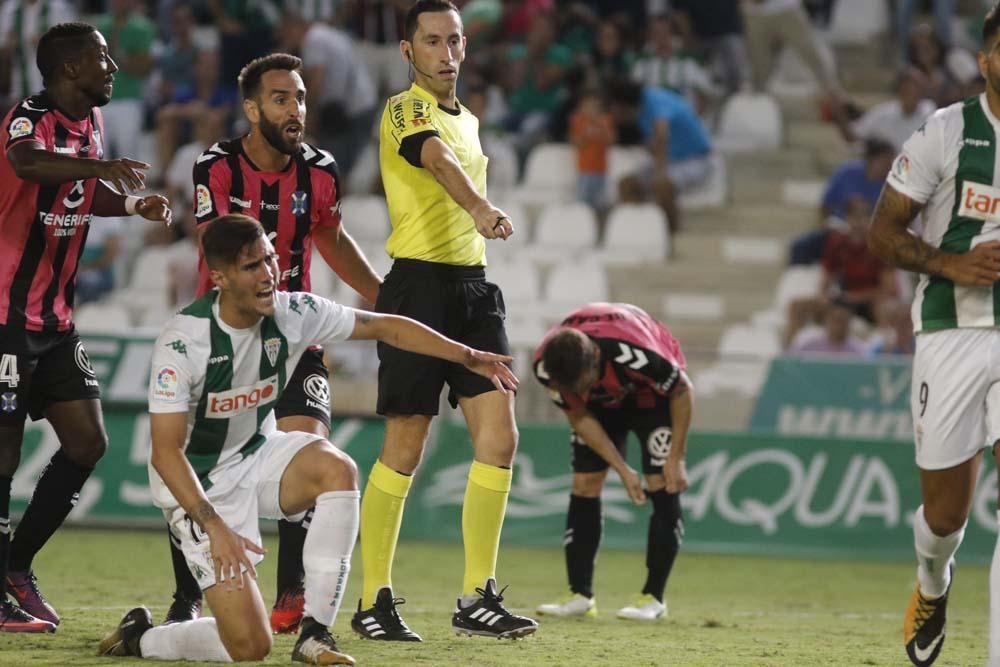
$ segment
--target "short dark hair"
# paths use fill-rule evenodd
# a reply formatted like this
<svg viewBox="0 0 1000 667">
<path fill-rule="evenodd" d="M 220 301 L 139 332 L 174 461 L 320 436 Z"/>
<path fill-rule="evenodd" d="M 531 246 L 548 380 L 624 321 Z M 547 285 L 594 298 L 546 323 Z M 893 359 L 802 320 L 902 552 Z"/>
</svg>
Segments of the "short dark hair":
<svg viewBox="0 0 1000 667">
<path fill-rule="evenodd" d="M 302 65 L 302 61 L 299 57 L 285 53 L 274 53 L 254 59 L 243 67 L 238 77 L 238 82 L 243 100 L 256 98 L 260 92 L 260 85 L 262 77 L 267 71 L 279 70 L 298 71 Z"/>
<path fill-rule="evenodd" d="M 90 24 L 79 22 L 68 22 L 57 24 L 48 29 L 39 40 L 36 51 L 36 65 L 42 76 L 43 84 L 48 85 L 59 78 L 62 66 L 65 62 L 77 59 L 86 44 L 85 37 L 97 31 L 96 27 Z"/>
<path fill-rule="evenodd" d="M 982 40 L 983 47 L 995 36 L 1000 28 L 1000 3 L 997 3 L 986 13 L 982 30 Z"/>
<path fill-rule="evenodd" d="M 898 152 L 896 148 L 892 143 L 880 138 L 869 138 L 864 143 L 864 157 L 866 160 L 876 158 L 882 156 L 890 156 L 894 157 Z"/>
<path fill-rule="evenodd" d="M 260 222 L 249 216 L 242 214 L 227 214 L 213 220 L 204 227 L 200 240 L 206 263 L 210 269 L 221 270 L 236 263 L 241 252 L 266 234 Z"/>
<path fill-rule="evenodd" d="M 569 388 L 574 387 L 578 384 L 583 373 L 592 365 L 594 358 L 591 346 L 587 344 L 588 340 L 587 336 L 576 329 L 564 328 L 555 333 L 548 341 L 542 354 L 542 361 L 552 383 L 562 388 Z"/>
<path fill-rule="evenodd" d="M 405 26 L 404 31 L 406 41 L 412 42 L 418 26 L 418 21 L 419 15 L 423 13 L 436 12 L 454 11 L 462 16 L 457 6 L 449 0 L 417 0 L 408 11 L 405 18 Z"/>
</svg>

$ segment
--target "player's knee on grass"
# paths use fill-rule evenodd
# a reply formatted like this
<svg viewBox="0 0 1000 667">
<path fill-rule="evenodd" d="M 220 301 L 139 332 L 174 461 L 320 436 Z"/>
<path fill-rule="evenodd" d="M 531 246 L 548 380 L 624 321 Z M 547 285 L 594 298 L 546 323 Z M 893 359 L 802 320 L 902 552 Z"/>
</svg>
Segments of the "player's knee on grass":
<svg viewBox="0 0 1000 667">
<path fill-rule="evenodd" d="M 262 632 L 258 629 L 257 631 L 249 632 L 238 637 L 223 638 L 223 645 L 234 662 L 259 661 L 264 660 L 270 653 L 272 646 L 272 637 L 269 631 Z"/>
</svg>

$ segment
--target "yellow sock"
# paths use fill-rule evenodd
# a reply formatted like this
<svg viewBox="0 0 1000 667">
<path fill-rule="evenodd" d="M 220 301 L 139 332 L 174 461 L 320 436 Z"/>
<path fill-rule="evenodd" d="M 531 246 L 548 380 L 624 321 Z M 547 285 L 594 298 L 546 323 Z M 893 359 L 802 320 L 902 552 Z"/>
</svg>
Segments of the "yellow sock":
<svg viewBox="0 0 1000 667">
<path fill-rule="evenodd" d="M 380 588 L 391 585 L 391 570 L 401 522 L 405 500 L 413 478 L 394 471 L 377 460 L 372 469 L 362 499 L 360 536 L 363 571 L 363 605 L 369 606 L 374 604 L 376 594 Z"/>
<path fill-rule="evenodd" d="M 504 519 L 512 477 L 512 469 L 497 467 L 474 461 L 470 469 L 463 507 L 462 523 L 465 552 L 465 572 L 463 586 L 463 596 L 476 596 L 475 588 L 482 587 L 488 578 L 494 577 L 501 530 Z"/>
</svg>

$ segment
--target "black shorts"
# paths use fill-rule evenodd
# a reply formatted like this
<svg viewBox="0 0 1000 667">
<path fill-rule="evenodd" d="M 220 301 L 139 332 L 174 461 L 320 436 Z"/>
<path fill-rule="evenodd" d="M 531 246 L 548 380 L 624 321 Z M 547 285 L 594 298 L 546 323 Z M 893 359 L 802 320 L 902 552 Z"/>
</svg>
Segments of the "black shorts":
<svg viewBox="0 0 1000 667">
<path fill-rule="evenodd" d="M 381 287 L 376 304 L 376 312 L 403 315 L 419 321 L 442 334 L 471 347 L 500 354 L 509 354 L 509 345 L 504 326 L 505 306 L 500 288 L 486 281 L 483 267 L 464 267 L 407 259 L 397 259 Z M 377 347 L 380 361 L 378 384 L 377 413 L 383 415 L 437 415 L 440 395 L 445 382 L 449 385 L 449 402 L 455 407 L 459 397 L 473 397 L 496 389 L 489 380 L 470 371 L 461 365 L 422 355 L 406 352 L 380 342 Z"/>
<path fill-rule="evenodd" d="M 329 431 L 331 421 L 330 416 L 330 390 L 327 370 L 323 362 L 323 348 L 315 347 L 307 350 L 302 356 L 289 379 L 282 395 L 274 409 L 276 419 L 292 416 L 305 416 L 320 420 Z"/>
<path fill-rule="evenodd" d="M 635 433 L 641 446 L 642 458 L 642 472 L 646 474 L 655 474 L 662 473 L 662 467 L 669 452 L 671 440 L 671 422 L 668 399 L 659 399 L 655 408 L 640 409 L 628 406 L 618 409 L 591 409 L 591 413 L 595 416 L 614 443 L 623 458 L 627 459 L 627 436 L 631 432 Z M 571 430 L 572 464 L 573 471 L 583 473 L 604 472 L 610 465 Z"/>
<path fill-rule="evenodd" d="M 101 398 L 99 384 L 84 347 L 75 328 L 62 332 L 40 333 L 0 325 L 0 426 L 16 426 L 22 424 L 28 414 L 34 420 L 41 419 L 49 405 L 58 402 Z"/>
</svg>

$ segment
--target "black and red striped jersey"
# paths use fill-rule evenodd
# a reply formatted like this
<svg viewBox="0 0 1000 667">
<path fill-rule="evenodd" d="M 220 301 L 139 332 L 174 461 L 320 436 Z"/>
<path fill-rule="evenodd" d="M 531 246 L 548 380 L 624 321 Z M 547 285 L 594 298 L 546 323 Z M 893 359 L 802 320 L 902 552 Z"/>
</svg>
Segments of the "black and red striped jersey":
<svg viewBox="0 0 1000 667">
<path fill-rule="evenodd" d="M 573 312 L 546 334 L 533 355 L 533 367 L 536 378 L 548 388 L 550 379 L 542 361 L 542 356 L 549 339 L 560 330 L 567 328 L 579 330 L 596 343 L 600 351 L 600 380 L 585 396 L 549 390 L 554 402 L 562 409 L 597 408 L 620 408 L 628 401 L 629 405 L 641 409 L 654 408 L 659 397 L 668 396 L 685 382 L 680 380 L 686 368 L 686 362 L 679 343 L 666 326 L 638 307 L 622 303 L 592 303 Z"/>
<path fill-rule="evenodd" d="M 84 158 L 101 159 L 103 155 L 103 122 L 99 109 L 95 108 L 85 118 L 75 119 L 54 106 L 46 94 L 42 93 L 23 100 L 7 113 L 0 128 L 0 142 L 5 146 L 0 161 L 0 324 L 35 331 L 67 331 L 72 325 L 72 307 L 77 269 L 91 220 L 97 179 L 83 179 L 55 185 L 45 185 L 21 179 L 16 174 L 7 156 L 9 150 L 20 143 L 32 141 L 41 144 L 48 151 Z"/>
<path fill-rule="evenodd" d="M 246 213 L 261 222 L 279 257 L 280 282 L 279 289 L 287 291 L 309 291 L 313 230 L 319 227 L 337 227 L 341 220 L 339 171 L 335 160 L 329 152 L 304 143 L 300 152 L 292 157 L 286 169 L 279 172 L 261 171 L 244 152 L 241 138 L 215 143 L 197 159 L 193 169 L 195 214 L 199 225 L 229 213 Z M 212 288 L 204 257 L 199 255 L 199 296 Z"/>
</svg>

